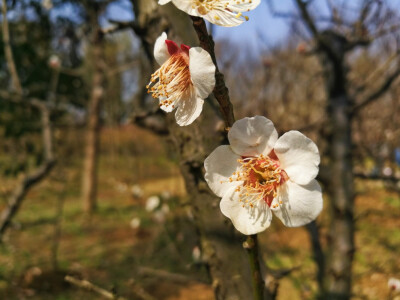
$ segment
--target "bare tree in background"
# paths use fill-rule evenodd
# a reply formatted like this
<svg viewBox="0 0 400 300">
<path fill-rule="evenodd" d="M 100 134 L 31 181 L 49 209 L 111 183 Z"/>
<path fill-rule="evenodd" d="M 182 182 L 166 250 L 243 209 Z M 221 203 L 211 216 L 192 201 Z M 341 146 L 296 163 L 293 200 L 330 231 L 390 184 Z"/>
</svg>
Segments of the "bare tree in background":
<svg viewBox="0 0 400 300">
<path fill-rule="evenodd" d="M 89 61 L 92 65 L 90 66 L 91 76 L 91 90 L 87 113 L 87 129 L 83 171 L 82 184 L 82 192 L 84 211 L 90 214 L 96 209 L 97 201 L 97 168 L 99 152 L 100 116 L 100 110 L 106 82 L 105 73 L 106 69 L 104 57 L 104 37 L 99 24 L 99 17 L 104 9 L 103 3 L 91 2 L 86 5 L 91 31 L 89 40 L 90 46 L 88 46 L 89 52 L 87 55 L 91 57 Z"/>
<path fill-rule="evenodd" d="M 36 109 L 40 114 L 42 138 L 41 141 L 43 149 L 43 161 L 33 172 L 26 174 L 13 190 L 9 197 L 7 207 L 1 212 L 0 219 L 0 242 L 2 239 L 3 235 L 11 223 L 13 218 L 18 211 L 26 195 L 31 188 L 46 178 L 56 163 L 53 151 L 53 140 L 51 123 L 50 118 L 51 112 L 52 96 L 57 88 L 56 84 L 52 86 L 48 94 L 48 101 L 31 97 L 26 97 L 20 80 L 14 58 L 10 40 L 10 35 L 7 12 L 7 4 L 5 0 L 2 0 L 2 32 L 4 45 L 4 49 L 7 67 L 10 74 L 11 80 L 10 86 L 13 93 L 6 91 L 0 90 L 0 97 L 4 100 L 8 101 L 14 104 Z"/>
<path fill-rule="evenodd" d="M 298 14 L 274 11 L 275 15 L 292 20 L 297 25 L 293 28 L 307 40 L 309 35 L 304 35 L 301 31 L 300 21 L 304 24 L 311 36 L 311 46 L 305 46 L 309 50 L 301 51 L 308 55 L 316 54 L 325 84 L 325 118 L 316 123 L 319 128 L 320 139 L 324 157 L 319 180 L 323 182 L 330 201 L 330 220 L 326 258 L 324 264 L 318 264 L 325 274 L 324 281 L 324 288 L 321 294 L 321 299 L 350 299 L 352 291 L 352 264 L 355 250 L 354 237 L 355 231 L 354 208 L 354 135 L 353 131 L 354 121 L 363 108 L 382 98 L 392 85 L 400 76 L 400 70 L 398 46 L 391 50 L 394 55 L 389 55 L 390 63 L 385 62 L 368 76 L 362 73 L 361 77 L 355 76 L 354 67 L 349 57 L 356 57 L 360 55 L 356 50 L 363 49 L 367 51 L 373 45 L 380 45 L 376 41 L 382 40 L 386 35 L 394 33 L 399 30 L 399 18 L 386 1 L 362 1 L 352 8 L 346 1 L 337 4 L 332 1 L 326 1 L 327 6 L 330 10 L 330 17 L 321 16 L 316 8 L 317 2 L 296 0 Z M 369 77 L 380 78 L 376 82 Z M 270 0 L 270 7 L 275 7 Z"/>
</svg>

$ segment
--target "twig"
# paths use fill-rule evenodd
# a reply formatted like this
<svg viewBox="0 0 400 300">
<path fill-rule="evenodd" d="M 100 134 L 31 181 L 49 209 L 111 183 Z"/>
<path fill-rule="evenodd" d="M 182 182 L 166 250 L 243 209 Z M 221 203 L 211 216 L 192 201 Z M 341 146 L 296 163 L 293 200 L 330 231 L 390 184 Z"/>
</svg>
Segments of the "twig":
<svg viewBox="0 0 400 300">
<path fill-rule="evenodd" d="M 390 181 L 396 183 L 396 182 L 400 182 L 400 178 L 395 176 L 387 176 L 375 174 L 358 173 L 354 173 L 354 176 L 361 179 L 372 180 Z"/>
<path fill-rule="evenodd" d="M 192 278 L 182 274 L 173 273 L 163 270 L 154 269 L 146 267 L 141 267 L 139 268 L 138 269 L 138 275 L 143 276 L 147 276 L 156 277 L 163 280 L 172 281 L 177 283 L 181 283 L 186 284 L 189 282 L 194 282 L 192 281 L 200 282 L 208 284 L 208 282 L 204 282 L 198 279 Z"/>
<path fill-rule="evenodd" d="M 17 70 L 15 65 L 12 51 L 10 41 L 10 36 L 7 15 L 7 7 L 6 0 L 2 0 L 2 7 L 3 23 L 2 30 L 4 46 L 5 55 L 9 71 L 11 76 L 13 89 L 19 94 L 22 95 L 23 93 L 22 87 L 18 76 Z"/>
<path fill-rule="evenodd" d="M 114 294 L 98 286 L 97 286 L 90 282 L 86 280 L 80 280 L 68 275 L 65 277 L 65 281 L 66 281 L 78 287 L 98 294 L 102 296 L 107 299 L 126 300 L 126 298 L 121 297 Z"/>
<path fill-rule="evenodd" d="M 361 109 L 378 99 L 389 89 L 394 81 L 400 77 L 400 67 L 398 67 L 398 69 L 392 74 L 386 78 L 386 79 L 379 88 L 368 96 L 365 100 L 358 104 L 354 106 L 353 111 L 355 113 L 356 113 Z"/>
<path fill-rule="evenodd" d="M 201 47 L 207 51 L 210 55 L 216 68 L 215 79 L 216 77 L 216 84 L 213 93 L 219 104 L 223 118 L 225 122 L 225 126 L 228 128 L 232 126 L 235 120 L 234 116 L 232 103 L 230 101 L 228 88 L 226 87 L 223 74 L 219 71 L 214 50 L 214 42 L 211 36 L 208 35 L 207 29 L 203 18 L 191 16 L 193 23 L 194 28 L 199 38 L 200 43 Z"/>
<path fill-rule="evenodd" d="M 262 278 L 259 260 L 258 251 L 258 246 L 257 235 L 249 235 L 243 245 L 246 250 L 248 254 L 252 276 L 253 290 L 255 300 L 260 300 L 264 299 L 264 287 L 265 285 Z"/>
<path fill-rule="evenodd" d="M 44 161 L 32 174 L 28 174 L 14 190 L 8 201 L 8 207 L 0 214 L 0 241 L 4 233 L 9 226 L 13 217 L 17 212 L 25 196 L 32 186 L 41 181 L 48 174 L 55 164 L 55 161 L 53 153 L 52 137 L 50 119 L 50 112 L 46 104 L 37 99 L 33 98 L 26 101 L 21 97 L 17 95 L 16 97 L 10 96 L 9 98 L 3 97 L 6 99 L 16 103 L 26 104 L 26 103 L 39 109 L 41 114 L 42 132 L 42 141 L 44 149 Z M 6 95 L 4 93 L 0 93 L 1 97 Z"/>
<path fill-rule="evenodd" d="M 132 288 L 132 292 L 138 297 L 143 300 L 156 300 L 154 297 L 147 292 L 139 285 L 137 285 L 133 280 L 131 284 Z"/>
<path fill-rule="evenodd" d="M 400 49 L 397 51 L 392 55 L 382 64 L 372 71 L 365 80 L 360 86 L 356 88 L 356 94 L 365 90 L 366 87 L 379 77 L 383 75 L 383 72 L 389 69 L 390 65 L 394 59 L 400 56 Z"/>
</svg>

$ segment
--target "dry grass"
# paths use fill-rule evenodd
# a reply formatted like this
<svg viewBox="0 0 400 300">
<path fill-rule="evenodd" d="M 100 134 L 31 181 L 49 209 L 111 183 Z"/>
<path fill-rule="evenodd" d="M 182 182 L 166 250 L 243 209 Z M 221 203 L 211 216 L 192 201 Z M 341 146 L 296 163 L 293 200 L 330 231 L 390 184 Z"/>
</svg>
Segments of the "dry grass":
<svg viewBox="0 0 400 300">
<path fill-rule="evenodd" d="M 5 241 L 0 247 L 0 299 L 99 299 L 95 295 L 66 286 L 62 279 L 66 272 L 85 278 L 109 290 L 114 290 L 125 296 L 134 297 L 132 282 L 139 285 L 159 299 L 178 300 L 189 299 L 200 300 L 213 299 L 211 286 L 193 281 L 187 284 L 180 284 L 139 276 L 136 271 L 141 265 L 183 274 L 191 278 L 207 280 L 205 269 L 193 263 L 191 256 L 192 250 L 197 243 L 195 230 L 180 201 L 186 196 L 183 181 L 173 160 L 169 159 L 159 139 L 136 128 L 125 128 L 121 130 L 103 130 L 102 140 L 103 152 L 100 160 L 99 181 L 99 211 L 89 219 L 82 214 L 79 195 L 81 161 L 77 154 L 66 155 L 48 179 L 36 187 L 29 193 L 12 229 L 7 234 Z M 387 192 L 381 187 L 362 183 L 356 203 L 357 228 L 356 241 L 357 249 L 354 265 L 354 299 L 378 300 L 387 298 L 387 281 L 389 277 L 400 277 L 400 261 L 398 255 L 400 247 L 400 200 L 398 195 Z M 279 300 L 300 299 L 311 299 L 316 291 L 315 268 L 310 251 L 308 235 L 304 228 L 284 228 L 276 218 L 270 229 L 259 235 L 264 259 L 271 268 L 288 268 L 300 266 L 300 268 L 281 281 Z M 170 206 L 171 212 L 163 223 L 157 222 L 153 214 L 143 209 L 147 196 L 159 195 L 164 191 L 171 193 L 171 198 L 163 201 Z M 58 201 L 64 201 L 63 216 L 61 222 L 61 235 L 58 244 L 57 259 L 58 269 L 54 270 L 52 260 L 55 241 L 55 219 Z M 132 197 L 131 186 L 138 183 L 142 187 L 144 194 L 142 198 Z M 322 225 L 323 241 L 325 238 L 327 214 L 325 210 L 318 220 Z M 129 224 L 134 217 L 141 218 L 141 228 L 133 229 Z"/>
</svg>

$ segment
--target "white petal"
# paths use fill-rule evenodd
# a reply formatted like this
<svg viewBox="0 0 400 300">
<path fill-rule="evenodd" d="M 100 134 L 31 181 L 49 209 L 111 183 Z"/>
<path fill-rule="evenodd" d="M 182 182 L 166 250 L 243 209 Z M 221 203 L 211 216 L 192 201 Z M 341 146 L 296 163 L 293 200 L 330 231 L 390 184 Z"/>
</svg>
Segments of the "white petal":
<svg viewBox="0 0 400 300">
<path fill-rule="evenodd" d="M 167 35 L 164 31 L 157 39 L 155 43 L 154 50 L 154 55 L 155 59 L 159 65 L 161 65 L 169 59 L 170 55 L 168 52 L 168 49 L 166 44 L 165 41 L 167 39 Z"/>
<path fill-rule="evenodd" d="M 180 99 L 175 97 L 170 97 L 169 100 L 172 101 L 171 103 L 167 105 L 163 104 L 166 99 L 165 97 L 163 98 L 159 98 L 160 104 L 162 104 L 159 108 L 166 112 L 171 112 L 176 108 L 178 107 Z"/>
<path fill-rule="evenodd" d="M 268 119 L 262 116 L 256 116 L 249 118 L 244 118 L 235 122 L 228 133 L 228 138 L 231 146 L 234 152 L 242 156 L 252 156 L 260 154 L 268 155 L 273 148 L 278 137 L 278 135 L 272 122 Z"/>
<path fill-rule="evenodd" d="M 212 61 L 210 54 L 206 51 L 200 47 L 192 47 L 189 51 L 189 68 L 192 81 L 197 92 L 198 96 L 204 99 L 211 93 L 214 88 L 215 84 L 215 66 Z"/>
<path fill-rule="evenodd" d="M 260 4 L 260 0 L 247 1 L 245 2 L 241 1 L 238 4 L 238 1 L 228 0 L 219 1 L 219 3 L 213 3 L 216 5 L 214 9 L 209 11 L 204 15 L 200 14 L 198 10 L 198 6 L 193 5 L 194 0 L 172 0 L 176 7 L 184 11 L 190 15 L 202 17 L 208 21 L 214 24 L 227 27 L 235 26 L 239 25 L 244 22 L 245 18 L 237 13 L 242 12 L 246 12 L 253 9 Z"/>
<path fill-rule="evenodd" d="M 196 8 L 193 8 L 193 0 L 172 0 L 173 3 L 176 7 L 190 15 L 195 16 L 201 16 L 198 12 Z"/>
<path fill-rule="evenodd" d="M 193 93 L 191 94 L 193 95 L 187 98 L 179 100 L 178 108 L 175 114 L 175 117 L 178 125 L 182 126 L 186 126 L 191 124 L 200 114 L 203 106 L 204 100 L 198 97 Z"/>
<path fill-rule="evenodd" d="M 226 145 L 218 146 L 204 161 L 204 166 L 206 171 L 205 175 L 205 179 L 209 186 L 212 191 L 219 197 L 223 197 L 224 195 L 230 187 L 241 185 L 244 181 L 238 181 L 230 182 L 229 178 L 232 174 L 238 170 L 241 165 L 237 160 L 240 157 L 232 151 L 230 146 Z"/>
<path fill-rule="evenodd" d="M 229 27 L 237 26 L 241 24 L 245 21 L 243 18 L 237 17 L 237 13 L 234 13 L 230 11 L 224 10 L 211 10 L 213 11 L 209 11 L 206 15 L 201 15 L 202 17 L 211 23 L 215 24 L 220 26 Z"/>
<path fill-rule="evenodd" d="M 274 147 L 275 152 L 280 161 L 281 166 L 285 171 L 291 180 L 301 185 L 307 184 L 317 176 L 319 170 L 318 166 L 320 162 L 320 157 L 318 149 L 315 143 L 298 131 L 289 131 L 279 138 Z"/>
<path fill-rule="evenodd" d="M 313 179 L 308 185 L 299 185 L 289 180 L 283 185 L 281 187 L 278 192 L 278 197 L 274 199 L 271 205 L 271 208 L 275 215 L 288 227 L 296 227 L 304 225 L 316 219 L 323 207 L 323 202 L 321 189 L 317 181 Z M 275 204 L 279 206 L 277 208 L 273 208 Z M 282 200 L 282 204 L 278 203 Z"/>
<path fill-rule="evenodd" d="M 271 211 L 263 199 L 256 205 L 252 208 L 248 207 L 243 207 L 241 202 L 239 202 L 238 192 L 235 192 L 235 188 L 230 188 L 227 192 L 222 199 L 220 203 L 220 207 L 221 211 L 226 217 L 230 218 L 235 228 L 243 234 L 248 235 L 256 234 L 263 231 L 269 227 L 272 219 L 272 215 Z"/>
<path fill-rule="evenodd" d="M 159 0 L 158 3 L 159 5 L 163 5 L 168 3 L 172 1 L 170 0 Z"/>
<path fill-rule="evenodd" d="M 259 4 L 260 4 L 261 0 L 255 0 L 237 3 L 239 2 L 236 0 L 231 0 L 229 5 L 226 7 L 232 11 L 236 12 L 237 11 L 244 12 L 255 9 Z"/>
</svg>

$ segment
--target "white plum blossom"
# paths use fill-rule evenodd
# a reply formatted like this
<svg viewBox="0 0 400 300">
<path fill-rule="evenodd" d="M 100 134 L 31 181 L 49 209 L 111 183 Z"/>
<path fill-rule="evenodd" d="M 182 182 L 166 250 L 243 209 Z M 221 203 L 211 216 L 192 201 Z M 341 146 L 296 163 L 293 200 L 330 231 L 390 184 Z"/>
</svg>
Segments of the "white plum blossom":
<svg viewBox="0 0 400 300">
<path fill-rule="evenodd" d="M 195 263 L 196 262 L 200 262 L 201 260 L 201 251 L 199 246 L 195 246 L 192 250 L 192 257 Z"/>
<path fill-rule="evenodd" d="M 254 9 L 260 4 L 260 0 L 159 0 L 158 4 L 163 5 L 172 1 L 172 2 L 176 7 L 190 15 L 195 16 L 202 17 L 211 23 L 222 26 L 230 27 L 239 25 L 248 20 L 248 17 L 243 15 L 243 12 L 247 12 Z"/>
<path fill-rule="evenodd" d="M 143 197 L 144 193 L 142 189 L 139 184 L 134 184 L 131 188 L 131 192 L 133 197 L 135 198 L 139 198 Z"/>
<path fill-rule="evenodd" d="M 170 209 L 168 204 L 164 203 L 163 205 L 162 203 L 161 210 L 166 216 L 170 211 Z"/>
<path fill-rule="evenodd" d="M 48 63 L 51 68 L 56 69 L 60 68 L 61 64 L 61 61 L 58 55 L 54 54 L 49 57 Z"/>
<path fill-rule="evenodd" d="M 178 125 L 183 126 L 189 125 L 200 115 L 203 106 L 204 100 L 212 91 L 215 85 L 215 66 L 208 52 L 199 47 L 190 47 L 183 44 L 179 47 L 175 42 L 168 40 L 165 31 L 156 41 L 154 51 L 155 60 L 162 66 L 151 76 L 150 84 L 146 86 L 154 98 L 159 98 L 159 105 L 161 109 L 167 112 L 172 112 L 176 107 L 175 117 Z"/>
<path fill-rule="evenodd" d="M 147 199 L 145 207 L 146 211 L 151 212 L 153 211 L 159 206 L 160 202 L 160 198 L 157 196 L 152 196 Z"/>
<path fill-rule="evenodd" d="M 400 280 L 396 278 L 390 278 L 388 281 L 388 288 L 393 291 L 398 292 L 400 292 Z"/>
<path fill-rule="evenodd" d="M 221 197 L 220 208 L 223 214 L 230 219 L 237 230 L 246 235 L 256 234 L 268 228 L 272 219 L 272 211 L 287 227 L 295 227 L 304 225 L 315 219 L 321 211 L 323 204 L 321 188 L 315 178 L 318 174 L 320 159 L 318 148 L 311 140 L 298 131 L 290 131 L 278 138 L 278 134 L 272 122 L 267 118 L 260 116 L 245 118 L 234 123 L 228 134 L 230 145 L 218 146 L 207 158 L 204 163 L 206 171 L 205 178 L 209 186 L 215 194 Z"/>
<path fill-rule="evenodd" d="M 141 223 L 141 219 L 137 217 L 133 218 L 130 222 L 130 225 L 132 229 L 138 229 L 140 227 Z"/>
<path fill-rule="evenodd" d="M 42 0 L 42 5 L 44 9 L 49 10 L 53 8 L 53 4 L 52 0 Z"/>
</svg>

